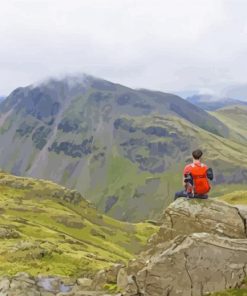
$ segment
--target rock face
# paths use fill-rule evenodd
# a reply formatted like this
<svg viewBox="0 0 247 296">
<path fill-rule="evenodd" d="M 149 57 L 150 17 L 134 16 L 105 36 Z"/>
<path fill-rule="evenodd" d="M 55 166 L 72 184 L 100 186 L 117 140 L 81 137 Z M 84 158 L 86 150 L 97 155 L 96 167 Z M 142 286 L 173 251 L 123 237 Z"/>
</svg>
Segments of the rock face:
<svg viewBox="0 0 247 296">
<path fill-rule="evenodd" d="M 246 238 L 245 227 L 243 222 L 243 218 L 240 214 L 238 209 L 225 203 L 214 200 L 210 200 L 204 201 L 197 199 L 186 200 L 182 199 L 178 199 L 176 202 L 171 204 L 164 212 L 162 219 L 163 223 L 158 233 L 153 236 L 150 240 L 150 244 L 152 245 L 172 239 L 179 235 L 185 235 L 200 232 L 205 232 L 227 237 L 232 238 Z"/>
<path fill-rule="evenodd" d="M 247 235 L 247 206 L 241 205 L 236 205 L 236 207 L 238 210 L 239 214 L 241 217 L 243 221 L 245 227 L 246 237 Z"/>
<path fill-rule="evenodd" d="M 174 239 L 170 247 L 166 249 L 162 249 L 153 256 L 149 260 L 145 267 L 136 274 L 136 288 L 141 295 L 152 296 L 181 295 L 185 296 L 196 295 L 204 295 L 208 292 L 212 292 L 225 289 L 238 287 L 245 277 L 247 272 L 247 240 L 235 240 L 216 236 L 211 234 L 202 233 L 186 236 L 180 236 Z M 127 295 L 135 295 L 130 293 Z"/>
<path fill-rule="evenodd" d="M 13 277 L 0 277 L 0 296 L 115 296 L 112 294 L 110 295 L 103 291 L 90 291 L 90 286 L 92 282 L 90 279 L 78 279 L 76 284 L 73 280 L 67 280 L 57 277 L 38 277 L 34 278 L 25 273 L 19 273 Z M 117 296 L 120 294 L 114 294 Z"/>
<path fill-rule="evenodd" d="M 11 228 L 7 225 L 3 226 L 1 226 L 0 229 L 0 239 L 10 239 L 19 238 L 20 236 L 20 235 L 16 230 Z"/>
<path fill-rule="evenodd" d="M 132 260 L 124 271 L 120 270 L 118 277 L 118 286 L 125 290 L 124 295 L 133 296 L 139 295 L 148 296 L 175 296 L 179 295 L 188 296 L 201 296 L 211 292 L 240 287 L 247 274 L 247 241 L 245 229 L 244 209 L 240 214 L 240 210 L 224 203 L 212 200 L 193 200 L 179 199 L 168 207 L 165 211 L 162 217 L 162 225 L 158 233 L 151 237 L 148 248 L 145 252 L 141 253 L 136 260 Z"/>
</svg>

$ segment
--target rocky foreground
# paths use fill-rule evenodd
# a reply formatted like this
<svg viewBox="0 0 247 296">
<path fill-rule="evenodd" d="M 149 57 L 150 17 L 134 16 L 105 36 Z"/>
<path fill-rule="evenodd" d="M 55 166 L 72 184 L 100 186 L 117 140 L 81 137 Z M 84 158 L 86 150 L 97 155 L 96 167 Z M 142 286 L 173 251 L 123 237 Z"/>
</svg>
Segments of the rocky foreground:
<svg viewBox="0 0 247 296">
<path fill-rule="evenodd" d="M 26 274 L 20 274 L 13 278 L 0 278 L 0 296 L 22 296 L 26 295 L 49 296 L 57 295 L 78 296 L 109 295 L 106 289 L 118 295 L 133 296 L 173 296 L 177 295 L 190 296 L 199 296 L 228 289 L 243 287 L 247 274 L 247 236 L 246 227 L 247 211 L 245 207 L 232 206 L 215 200 L 193 200 L 179 199 L 166 209 L 161 219 L 162 224 L 158 232 L 149 239 L 147 250 L 139 255 L 136 259 L 129 262 L 128 266 L 116 265 L 109 269 L 98 272 L 95 277 L 90 279 L 82 278 L 67 284 L 60 279 L 31 278 Z"/>
</svg>

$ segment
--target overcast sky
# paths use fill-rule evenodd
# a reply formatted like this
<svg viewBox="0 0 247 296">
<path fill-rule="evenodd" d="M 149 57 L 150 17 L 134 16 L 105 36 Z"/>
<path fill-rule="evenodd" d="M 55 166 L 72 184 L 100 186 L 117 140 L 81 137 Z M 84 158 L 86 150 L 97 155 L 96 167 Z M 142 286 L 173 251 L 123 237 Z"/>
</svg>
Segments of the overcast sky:
<svg viewBox="0 0 247 296">
<path fill-rule="evenodd" d="M 157 89 L 170 92 L 191 91 L 218 93 L 229 86 L 247 83 L 247 0 L 241 0 L 59 0 L 0 0 L 0 94 L 6 95 L 18 86 L 24 86 L 51 76 L 71 73 L 84 72 L 132 87 Z"/>
</svg>

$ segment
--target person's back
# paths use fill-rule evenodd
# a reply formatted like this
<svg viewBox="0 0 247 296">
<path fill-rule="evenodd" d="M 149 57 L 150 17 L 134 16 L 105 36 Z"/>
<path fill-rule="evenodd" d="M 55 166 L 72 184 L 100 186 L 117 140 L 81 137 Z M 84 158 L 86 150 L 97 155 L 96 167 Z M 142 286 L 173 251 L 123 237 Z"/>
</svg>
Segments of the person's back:
<svg viewBox="0 0 247 296">
<path fill-rule="evenodd" d="M 201 150 L 197 149 L 197 150 L 193 151 L 192 155 L 193 157 L 193 163 L 186 165 L 184 169 L 183 176 L 183 184 L 185 188 L 184 190 L 180 191 L 175 194 L 175 200 L 179 197 L 185 197 L 208 198 L 208 197 L 207 193 L 210 191 L 211 187 L 209 183 L 208 179 L 212 180 L 213 178 L 213 174 L 212 169 L 208 168 L 209 167 L 201 162 L 201 158 L 203 154 Z"/>
</svg>

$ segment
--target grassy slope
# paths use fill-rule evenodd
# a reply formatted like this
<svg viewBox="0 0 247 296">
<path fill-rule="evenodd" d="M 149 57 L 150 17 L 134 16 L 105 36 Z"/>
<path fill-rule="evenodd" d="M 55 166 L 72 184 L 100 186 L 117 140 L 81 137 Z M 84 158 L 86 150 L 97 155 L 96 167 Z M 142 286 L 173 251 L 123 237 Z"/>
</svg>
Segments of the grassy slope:
<svg viewBox="0 0 247 296">
<path fill-rule="evenodd" d="M 226 107 L 210 113 L 224 123 L 225 125 L 229 127 L 230 131 L 230 137 L 237 141 L 239 141 L 243 143 L 246 143 L 247 139 L 247 130 L 246 126 L 247 114 L 247 107 L 245 106 L 229 106 L 231 107 Z"/>
<path fill-rule="evenodd" d="M 220 109 L 210 113 L 224 123 L 225 125 L 229 127 L 230 131 L 229 137 L 234 141 L 244 144 L 242 147 L 246 146 L 247 140 L 247 130 L 246 126 L 247 114 L 247 107 L 245 106 L 235 105 L 237 106 L 231 106 Z M 231 203 L 235 201 L 235 203 L 242 203 L 246 201 L 240 197 L 247 192 L 247 186 L 246 182 L 241 184 L 229 184 L 226 186 L 219 186 L 215 191 L 215 196 L 220 196 L 224 195 L 223 199 Z M 238 162 L 245 158 L 244 154 Z M 239 167 L 241 166 L 239 163 Z"/>
<path fill-rule="evenodd" d="M 217 292 L 210 295 L 212 296 L 247 296 L 247 289 L 232 289 L 234 290 L 229 290 L 221 292 Z"/>
<path fill-rule="evenodd" d="M 138 165 L 123 157 L 118 147 L 115 147 L 111 157 L 108 159 L 107 176 L 107 182 L 105 185 L 105 190 L 101 190 L 96 185 L 86 192 L 86 196 L 94 196 L 95 201 L 101 210 L 104 210 L 105 204 L 107 197 L 116 195 L 119 197 L 118 202 L 108 213 L 114 217 L 120 217 L 119 211 L 123 211 L 123 209 L 128 209 L 126 216 L 121 215 L 121 219 L 126 219 L 134 221 L 142 219 L 149 216 L 149 218 L 156 218 L 158 213 L 173 200 L 174 192 L 181 189 L 181 176 L 183 167 L 185 163 L 187 150 L 184 154 L 178 151 L 176 155 L 180 160 L 174 160 L 172 155 L 165 154 L 164 159 L 172 165 L 167 172 L 153 174 L 147 171 L 146 172 L 139 170 Z M 197 147 L 199 142 L 207 157 L 204 161 L 214 168 L 216 173 L 222 169 L 226 175 L 231 175 L 233 171 L 240 167 L 247 167 L 244 155 L 247 151 L 246 147 L 233 141 L 219 137 L 203 130 L 182 119 L 169 116 L 164 117 L 160 116 L 155 117 L 151 116 L 134 119 L 133 127 L 146 127 L 153 126 L 166 128 L 172 133 L 179 134 L 186 144 L 187 137 L 190 137 L 189 145 L 191 150 Z M 211 195 L 216 196 L 236 190 L 239 186 L 243 189 L 247 189 L 247 184 L 235 185 L 233 184 L 226 187 L 225 185 L 214 186 Z M 160 141 L 170 141 L 169 137 L 157 138 L 159 137 L 146 136 L 149 142 Z M 148 154 L 147 150 L 142 151 L 143 146 L 138 148 L 138 153 L 142 155 Z M 155 186 L 154 191 L 151 191 L 151 186 L 146 185 L 153 181 Z M 144 192 L 144 195 L 134 194 L 137 192 Z M 145 136 L 137 134 L 136 138 Z M 131 137 L 136 135 L 132 132 Z M 245 160 L 240 162 L 240 158 Z M 94 179 L 93 174 L 90 178 Z"/>
<path fill-rule="evenodd" d="M 240 191 L 235 191 L 231 193 L 223 195 L 224 196 L 219 197 L 219 199 L 229 203 L 232 204 L 234 204 L 247 205 L 247 190 L 244 190 Z"/>
<path fill-rule="evenodd" d="M 27 271 L 32 274 L 54 274 L 74 276 L 91 273 L 101 268 L 108 266 L 114 262 L 123 262 L 133 257 L 134 253 L 140 251 L 145 244 L 148 237 L 155 231 L 156 227 L 147 223 L 132 224 L 120 222 L 106 216 L 100 215 L 95 208 L 75 192 L 47 181 L 24 178 L 19 178 L 0 172 L 0 239 L 1 243 L 0 256 L 0 274 L 14 274 L 20 271 Z"/>
</svg>

